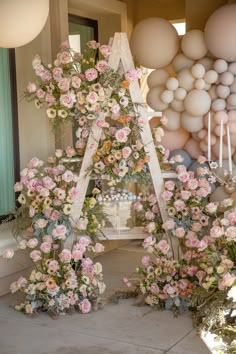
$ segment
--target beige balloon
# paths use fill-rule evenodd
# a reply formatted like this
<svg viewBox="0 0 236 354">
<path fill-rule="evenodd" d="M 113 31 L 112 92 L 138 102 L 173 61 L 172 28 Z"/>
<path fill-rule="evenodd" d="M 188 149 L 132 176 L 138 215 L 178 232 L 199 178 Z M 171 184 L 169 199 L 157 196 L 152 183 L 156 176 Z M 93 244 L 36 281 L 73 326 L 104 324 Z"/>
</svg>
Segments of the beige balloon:
<svg viewBox="0 0 236 354">
<path fill-rule="evenodd" d="M 200 30 L 191 30 L 184 35 L 181 42 L 181 48 L 184 54 L 191 59 L 196 60 L 198 60 L 206 56 L 208 50 L 206 46 L 204 35 L 204 34 L 205 33 Z"/>
<path fill-rule="evenodd" d="M 208 57 L 205 57 L 197 61 L 197 63 L 202 64 L 205 68 L 206 72 L 207 71 L 213 68 L 213 61 L 212 59 Z"/>
<path fill-rule="evenodd" d="M 181 126 L 187 131 L 191 133 L 197 132 L 203 128 L 203 117 L 198 117 L 189 115 L 187 112 L 183 112 L 181 116 Z"/>
<path fill-rule="evenodd" d="M 168 119 L 168 123 L 166 127 L 165 125 L 165 129 L 169 131 L 175 131 L 179 129 L 180 129 L 180 113 L 173 110 L 174 109 L 168 108 L 163 113 Z"/>
<path fill-rule="evenodd" d="M 178 100 L 174 99 L 171 103 L 170 106 L 174 111 L 179 112 L 183 112 L 185 110 L 183 101 Z"/>
<path fill-rule="evenodd" d="M 208 93 L 204 90 L 200 90 L 194 89 L 188 93 L 184 101 L 184 105 L 187 112 L 188 113 L 193 116 L 198 116 L 196 117 L 202 116 L 208 112 L 210 108 L 211 104 L 211 99 Z"/>
<path fill-rule="evenodd" d="M 197 159 L 201 154 L 201 150 L 198 142 L 196 141 L 192 138 L 190 138 L 185 145 L 184 149 L 193 159 Z"/>
<path fill-rule="evenodd" d="M 206 44 L 211 53 L 218 58 L 222 58 L 229 62 L 234 62 L 236 59 L 236 48 L 235 44 L 236 30 L 236 20 L 235 22 L 236 14 L 236 4 L 232 3 L 221 7 L 216 10 L 208 19 L 206 23 L 205 30 L 205 36 Z"/>
<path fill-rule="evenodd" d="M 187 91 L 189 91 L 193 89 L 194 87 L 195 78 L 193 77 L 190 69 L 182 69 L 177 75 L 177 80 L 178 78 L 180 88 L 184 88 Z"/>
<path fill-rule="evenodd" d="M 176 73 L 180 72 L 183 69 L 189 69 L 193 66 L 194 62 L 194 60 L 192 60 L 184 55 L 183 53 L 178 53 L 173 60 L 172 65 L 173 68 Z"/>
<path fill-rule="evenodd" d="M 147 104 L 155 111 L 161 111 L 165 110 L 168 106 L 168 104 L 163 103 L 160 98 L 161 93 L 163 92 L 164 88 L 163 86 L 158 86 L 150 89 L 146 97 Z"/>
<path fill-rule="evenodd" d="M 49 0 L 31 1 L 33 0 L 2 0 L 0 3 L 0 47 L 8 48 L 12 48 L 22 46 L 30 42 L 40 33 L 44 26 L 46 22 L 49 12 Z"/>
<path fill-rule="evenodd" d="M 166 70 L 162 69 L 158 69 L 153 71 L 148 75 L 147 82 L 148 87 L 151 88 L 160 85 L 164 85 L 169 77 L 169 75 Z"/>
<path fill-rule="evenodd" d="M 159 69 L 166 66 L 171 63 L 171 62 L 179 50 L 179 39 L 178 34 L 176 30 L 172 24 L 168 21 L 162 18 L 156 17 L 151 17 L 143 20 L 136 25 L 131 35 L 130 41 L 130 45 L 133 56 L 137 61 L 140 64 L 145 67 L 153 69 Z"/>
</svg>

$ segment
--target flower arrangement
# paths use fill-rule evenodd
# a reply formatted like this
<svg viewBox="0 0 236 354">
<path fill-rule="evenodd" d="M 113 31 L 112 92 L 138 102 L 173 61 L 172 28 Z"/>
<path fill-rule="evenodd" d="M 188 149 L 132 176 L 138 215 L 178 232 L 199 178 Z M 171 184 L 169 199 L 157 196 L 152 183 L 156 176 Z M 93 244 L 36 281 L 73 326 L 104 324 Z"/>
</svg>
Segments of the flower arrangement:
<svg viewBox="0 0 236 354">
<path fill-rule="evenodd" d="M 141 75 L 141 70 L 134 70 L 127 73 L 123 76 L 113 70 L 108 64 L 107 59 L 111 53 L 111 48 L 106 45 L 101 45 L 95 41 L 88 42 L 83 54 L 76 52 L 70 48 L 68 41 L 61 44 L 61 50 L 53 64 L 45 65 L 37 54 L 33 59 L 32 64 L 36 75 L 39 79 L 34 82 L 30 82 L 27 87 L 26 96 L 29 100 L 34 100 L 37 107 L 40 108 L 45 107 L 47 114 L 54 128 L 66 121 L 74 121 L 78 122 L 79 127 L 84 127 L 92 121 L 99 119 L 99 125 L 104 124 L 105 117 L 111 117 L 119 115 L 125 115 L 131 111 L 131 101 L 128 91 L 129 85 L 129 81 Z M 102 56 L 101 60 L 98 56 Z"/>
<path fill-rule="evenodd" d="M 52 235 L 57 242 L 64 241 L 67 237 L 73 233 L 79 234 L 81 232 L 86 233 L 91 236 L 95 236 L 102 225 L 102 218 L 101 211 L 94 197 L 87 197 L 84 204 L 81 218 L 75 223 L 72 222 L 71 213 L 72 215 L 73 202 L 79 192 L 76 186 L 78 178 L 76 174 L 53 158 L 49 157 L 49 163 L 44 163 L 43 161 L 36 158 L 31 159 L 26 168 L 21 171 L 21 180 L 15 184 L 15 191 L 20 193 L 18 200 L 21 205 L 16 221 L 14 233 L 17 235 L 26 230 L 31 231 L 40 240 L 46 235 Z M 99 214 L 99 220 L 98 222 L 97 214 Z"/>
<path fill-rule="evenodd" d="M 94 263 L 92 259 L 86 256 L 86 252 L 88 251 L 97 253 L 103 251 L 104 247 L 98 243 L 93 246 L 88 238 L 82 237 L 73 245 L 72 250 L 61 247 L 56 243 L 51 235 L 45 235 L 40 244 L 36 238 L 32 238 L 27 241 L 20 243 L 20 247 L 33 249 L 30 253 L 30 257 L 34 264 L 34 268 L 27 279 L 23 277 L 12 283 L 10 287 L 12 293 L 19 291 L 23 293 L 25 297 L 25 301 L 15 306 L 15 309 L 29 315 L 36 314 L 41 311 L 48 312 L 51 316 L 55 316 L 76 310 L 86 314 L 98 306 L 99 297 L 105 290 L 105 285 L 103 281 L 102 266 L 99 262 Z"/>
</svg>

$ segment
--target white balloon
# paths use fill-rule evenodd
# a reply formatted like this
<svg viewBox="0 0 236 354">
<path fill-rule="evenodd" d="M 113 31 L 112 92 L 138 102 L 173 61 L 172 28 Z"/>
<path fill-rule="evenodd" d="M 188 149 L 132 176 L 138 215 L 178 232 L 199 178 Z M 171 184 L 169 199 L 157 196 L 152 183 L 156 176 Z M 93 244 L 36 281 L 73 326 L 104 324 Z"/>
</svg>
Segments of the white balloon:
<svg viewBox="0 0 236 354">
<path fill-rule="evenodd" d="M 214 70 L 210 70 L 206 72 L 204 76 L 204 81 L 205 79 L 206 83 L 211 84 L 215 83 L 217 81 L 218 77 L 218 73 Z"/>
<path fill-rule="evenodd" d="M 201 90 L 205 89 L 206 84 L 204 80 L 205 79 L 197 79 L 194 84 L 194 87 L 199 90 Z"/>
<path fill-rule="evenodd" d="M 192 70 L 191 68 L 191 72 L 194 78 L 197 79 L 202 79 L 204 77 L 205 71 L 205 67 L 201 64 L 198 63 L 198 64 L 193 65 Z"/>
<path fill-rule="evenodd" d="M 173 91 L 168 90 L 164 90 L 161 94 L 160 97 L 162 101 L 163 102 L 167 104 L 171 103 L 173 101 L 174 97 Z"/>
<path fill-rule="evenodd" d="M 217 112 L 218 111 L 223 111 L 225 109 L 226 105 L 226 101 L 224 99 L 218 98 L 219 99 L 215 99 L 212 103 L 211 107 L 213 111 Z"/>
<path fill-rule="evenodd" d="M 168 123 L 165 127 L 166 130 L 173 131 L 180 129 L 180 113 L 173 110 L 174 109 L 168 108 L 163 113 L 168 119 Z"/>
<path fill-rule="evenodd" d="M 187 113 L 193 116 L 198 116 L 196 117 L 202 116 L 209 111 L 211 104 L 211 99 L 208 93 L 204 90 L 199 90 L 195 89 L 195 90 L 190 91 L 187 95 L 184 101 L 184 105 Z"/>
<path fill-rule="evenodd" d="M 157 17 L 149 17 L 139 22 L 135 27 L 131 34 L 130 43 L 131 51 L 135 59 L 143 66 L 149 68 L 155 69 L 159 69 L 170 64 L 173 59 L 179 50 L 179 39 L 177 31 L 171 23 L 165 19 Z M 161 48 L 161 50 L 155 50 L 155 48 Z"/>
<path fill-rule="evenodd" d="M 176 78 L 172 77 L 171 77 L 169 78 L 168 78 L 166 82 L 166 86 L 168 90 L 174 91 L 178 88 L 179 84 L 178 80 Z"/>
<path fill-rule="evenodd" d="M 194 61 L 187 57 L 182 53 L 176 55 L 172 62 L 172 66 L 175 72 L 177 73 L 181 71 L 182 69 L 186 69 L 191 68 L 194 63 Z"/>
<path fill-rule="evenodd" d="M 169 77 L 169 74 L 163 69 L 158 69 L 153 71 L 148 75 L 147 82 L 148 87 L 151 88 L 155 86 L 162 85 L 164 85 Z"/>
<path fill-rule="evenodd" d="M 181 42 L 181 48 L 185 55 L 191 59 L 196 60 L 203 58 L 206 54 L 208 50 L 206 46 L 204 35 L 204 33 L 200 30 L 191 30 L 184 35 Z"/>
<path fill-rule="evenodd" d="M 221 98 L 225 99 L 229 96 L 230 92 L 230 88 L 228 86 L 222 85 L 218 85 L 216 88 L 216 92 L 219 98 Z"/>
<path fill-rule="evenodd" d="M 184 100 L 185 96 L 186 98 L 187 92 L 184 88 L 179 88 L 175 91 L 174 96 L 176 100 L 182 100 L 180 101 Z"/>
<path fill-rule="evenodd" d="M 232 62 L 234 63 L 230 63 L 228 69 L 233 75 L 236 75 L 236 62 Z"/>
<path fill-rule="evenodd" d="M 206 72 L 207 71 L 213 68 L 213 61 L 212 59 L 208 57 L 205 57 L 197 61 L 197 63 L 202 64 L 205 68 Z"/>
<path fill-rule="evenodd" d="M 228 86 L 232 84 L 234 80 L 234 76 L 231 72 L 227 71 L 221 74 L 219 80 L 220 78 L 220 83 L 224 84 L 222 85 L 226 85 Z"/>
<path fill-rule="evenodd" d="M 181 124 L 184 129 L 191 133 L 193 133 L 197 132 L 203 128 L 203 117 L 198 117 L 190 115 L 186 112 L 183 112 L 181 116 Z"/>
<path fill-rule="evenodd" d="M 232 94 L 230 94 L 227 99 L 227 103 L 232 107 L 236 107 L 236 94 L 234 93 Z"/>
<path fill-rule="evenodd" d="M 46 22 L 49 12 L 49 0 L 31 1 L 33 0 L 13 0 L 7 1 L 5 0 L 0 2 L 0 31 L 1 35 L 0 42 L 0 47 L 8 48 L 12 48 L 22 46 L 30 42 L 40 33 L 44 26 Z"/>
<path fill-rule="evenodd" d="M 146 97 L 147 104 L 155 111 L 161 111 L 165 110 L 168 106 L 168 104 L 163 103 L 160 98 L 160 96 L 163 91 L 163 86 L 158 86 L 150 89 Z"/>
<path fill-rule="evenodd" d="M 205 85 L 204 90 L 208 91 L 211 87 L 211 84 L 205 83 Z"/>
<path fill-rule="evenodd" d="M 170 105 L 173 110 L 177 112 L 183 112 L 185 110 L 183 100 L 180 100 L 174 99 L 171 103 Z"/>
<path fill-rule="evenodd" d="M 194 87 L 194 82 L 195 80 L 191 73 L 190 69 L 183 69 L 177 74 L 177 78 L 179 82 L 179 86 L 187 91 L 189 91 L 193 89 Z"/>
<path fill-rule="evenodd" d="M 230 92 L 232 93 L 236 93 L 236 78 L 234 78 L 234 80 L 232 84 L 230 86 Z"/>
<path fill-rule="evenodd" d="M 220 74 L 227 71 L 228 67 L 228 66 L 227 62 L 223 59 L 218 59 L 214 62 L 213 66 L 215 71 L 219 74 Z"/>
</svg>

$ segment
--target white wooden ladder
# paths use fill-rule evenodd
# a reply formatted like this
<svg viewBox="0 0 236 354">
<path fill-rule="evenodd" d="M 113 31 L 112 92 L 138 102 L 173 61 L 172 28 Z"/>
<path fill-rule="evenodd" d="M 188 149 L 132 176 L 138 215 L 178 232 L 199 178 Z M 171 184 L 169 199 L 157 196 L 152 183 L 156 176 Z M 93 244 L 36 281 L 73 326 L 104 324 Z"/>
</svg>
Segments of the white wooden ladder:
<svg viewBox="0 0 236 354">
<path fill-rule="evenodd" d="M 164 189 L 164 178 L 172 178 L 172 175 L 167 173 L 162 174 L 158 158 L 156 152 L 151 131 L 148 120 L 148 115 L 145 106 L 138 80 L 131 83 L 129 88 L 132 102 L 137 103 L 137 113 L 139 117 L 144 119 L 145 123 L 143 127 L 140 131 L 141 140 L 150 159 L 148 164 L 154 188 L 157 198 L 163 222 L 167 219 L 166 203 L 161 196 Z M 100 128 L 94 123 L 92 126 L 80 171 L 77 185 L 79 192 L 77 199 L 74 201 L 73 210 L 73 218 L 75 222 L 80 216 L 89 182 L 90 178 L 88 171 L 93 162 L 92 158 L 98 145 L 102 132 L 102 128 Z M 108 63 L 111 68 L 116 71 L 122 69 L 124 73 L 135 68 L 126 33 L 115 33 L 112 45 L 112 54 L 110 55 Z"/>
</svg>

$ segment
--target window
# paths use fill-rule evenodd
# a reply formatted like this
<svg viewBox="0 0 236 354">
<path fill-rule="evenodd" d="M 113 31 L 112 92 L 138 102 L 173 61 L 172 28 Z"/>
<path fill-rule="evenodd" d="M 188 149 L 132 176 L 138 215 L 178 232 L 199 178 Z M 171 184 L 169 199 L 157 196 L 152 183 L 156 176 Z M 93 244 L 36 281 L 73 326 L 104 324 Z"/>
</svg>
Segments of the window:
<svg viewBox="0 0 236 354">
<path fill-rule="evenodd" d="M 14 49 L 10 49 L 0 48 L 0 125 L 0 223 L 9 217 L 10 212 L 15 209 L 15 195 L 13 187 L 15 182 L 19 177 L 19 154 L 18 131 L 17 103 L 16 86 L 15 57 L 15 53 Z"/>
</svg>

